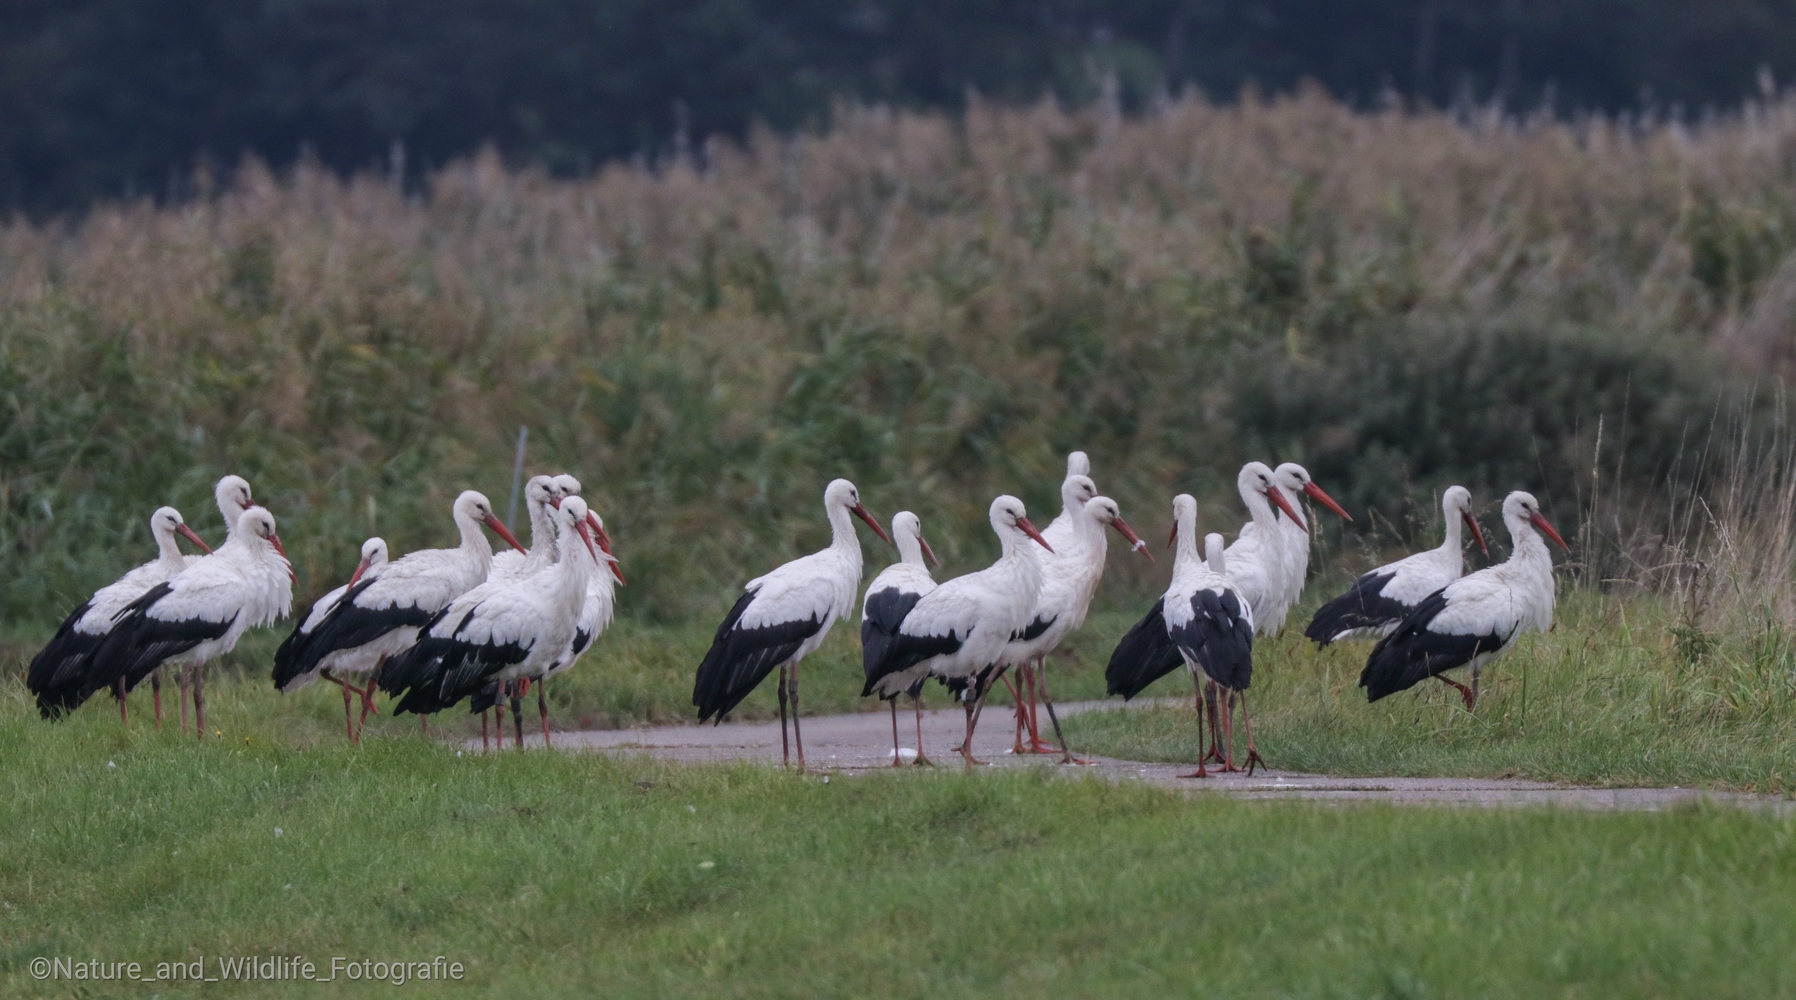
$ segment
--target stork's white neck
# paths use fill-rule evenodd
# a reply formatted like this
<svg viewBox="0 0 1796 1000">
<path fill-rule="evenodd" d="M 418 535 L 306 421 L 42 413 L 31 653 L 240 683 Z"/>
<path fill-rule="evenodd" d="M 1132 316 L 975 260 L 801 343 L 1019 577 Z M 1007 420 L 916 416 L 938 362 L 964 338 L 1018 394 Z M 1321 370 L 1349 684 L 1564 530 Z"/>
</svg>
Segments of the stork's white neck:
<svg viewBox="0 0 1796 1000">
<path fill-rule="evenodd" d="M 457 508 L 454 517 L 461 536 L 459 550 L 482 569 L 482 578 L 490 568 L 492 560 L 492 548 L 483 531 L 481 522 L 470 512 Z"/>
<path fill-rule="evenodd" d="M 1444 529 L 1444 538 L 1439 550 L 1457 559 L 1463 559 L 1462 541 L 1463 521 L 1461 512 L 1451 504 L 1443 503 Z"/>
<path fill-rule="evenodd" d="M 554 569 L 558 574 L 558 589 L 562 592 L 584 595 L 598 566 L 593 554 L 587 549 L 585 540 L 571 523 L 557 525 L 557 538 L 553 544 L 558 556 Z"/>
<path fill-rule="evenodd" d="M 897 533 L 895 539 L 895 543 L 899 553 L 901 563 L 920 565 L 925 565 L 919 537 L 915 532 L 905 530 Z"/>
<path fill-rule="evenodd" d="M 1528 518 L 1517 514 L 1505 514 L 1505 522 L 1512 540 L 1512 553 L 1507 561 L 1508 565 L 1516 566 L 1545 577 L 1550 581 L 1552 574 L 1552 559 L 1545 541 Z"/>
<path fill-rule="evenodd" d="M 1293 526 L 1302 529 L 1307 533 L 1307 518 L 1301 495 L 1280 484 L 1275 486 L 1288 503 L 1294 515 L 1294 521 Z M 1284 513 L 1281 509 L 1280 514 Z"/>
<path fill-rule="evenodd" d="M 1251 484 L 1243 482 L 1238 484 L 1238 491 L 1254 522 L 1262 532 L 1276 529 L 1277 523 L 1265 494 Z"/>
<path fill-rule="evenodd" d="M 165 526 L 159 521 L 153 524 L 153 533 L 158 549 L 158 562 L 172 574 L 185 568 L 184 557 L 177 543 L 174 530 Z"/>
</svg>

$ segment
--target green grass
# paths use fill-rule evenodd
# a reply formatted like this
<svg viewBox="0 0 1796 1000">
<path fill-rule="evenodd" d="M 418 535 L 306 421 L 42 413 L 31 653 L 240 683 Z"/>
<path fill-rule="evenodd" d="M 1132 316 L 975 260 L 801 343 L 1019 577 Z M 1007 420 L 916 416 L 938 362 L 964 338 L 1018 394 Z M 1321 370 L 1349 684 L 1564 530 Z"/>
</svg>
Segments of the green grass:
<svg viewBox="0 0 1796 1000">
<path fill-rule="evenodd" d="M 1607 596 L 1574 590 L 1561 596 L 1557 627 L 1549 634 L 1524 637 L 1510 654 L 1485 670 L 1483 696 L 1474 712 L 1466 712 L 1458 693 L 1432 682 L 1369 705 L 1356 683 L 1370 645 L 1343 642 L 1319 654 L 1291 628 L 1276 640 L 1257 643 L 1251 702 L 1258 746 L 1273 767 L 1346 775 L 1509 776 L 1610 785 L 1705 786 L 1784 793 L 1796 786 L 1796 645 L 1774 620 L 1743 634 L 1709 635 L 1682 623 L 1656 599 Z M 1139 711 L 1092 713 L 1069 720 L 1069 738 L 1082 750 L 1141 760 L 1195 761 L 1197 733 L 1190 678 L 1182 669 L 1153 685 L 1144 696 L 1179 698 L 1182 702 Z M 1321 600 L 1327 587 L 1312 585 L 1311 602 Z"/>
<path fill-rule="evenodd" d="M 685 767 L 591 755 L 466 756 L 415 736 L 301 748 L 258 734 L 200 745 L 139 726 L 125 732 L 95 716 L 52 728 L 8 710 L 0 728 L 8 752 L 0 764 L 0 977 L 9 996 L 69 996 L 75 984 L 31 980 L 30 959 L 58 955 L 155 962 L 246 953 L 420 959 L 444 955 L 468 966 L 457 995 L 854 996 L 1769 996 L 1796 990 L 1796 822 L 1723 808 L 1631 815 L 1242 803 L 1028 772 L 908 774 L 806 781 L 763 767 Z M 365 983 L 326 987 L 218 983 L 203 995 L 365 995 Z M 199 987 L 102 986 L 94 995 L 200 995 Z M 382 992 L 384 996 L 434 992 L 431 983 Z"/>
</svg>

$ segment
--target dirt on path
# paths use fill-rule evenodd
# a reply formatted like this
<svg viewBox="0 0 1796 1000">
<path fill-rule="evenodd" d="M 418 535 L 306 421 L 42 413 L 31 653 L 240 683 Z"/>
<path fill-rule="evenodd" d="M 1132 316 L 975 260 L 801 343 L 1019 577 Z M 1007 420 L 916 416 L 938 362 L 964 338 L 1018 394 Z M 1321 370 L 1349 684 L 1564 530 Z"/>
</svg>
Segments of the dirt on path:
<svg viewBox="0 0 1796 1000">
<path fill-rule="evenodd" d="M 1510 779 L 1444 778 L 1348 778 L 1271 769 L 1194 779 L 1181 777 L 1194 767 L 1083 755 L 1084 765 L 1060 765 L 1058 755 L 1013 754 L 1014 724 L 1010 706 L 989 706 L 974 740 L 974 755 L 994 767 L 1045 767 L 1066 775 L 1151 783 L 1194 793 L 1222 794 L 1246 799 L 1294 799 L 1461 805 L 1487 807 L 1537 805 L 1606 810 L 1659 811 L 1708 802 L 1789 813 L 1796 803 L 1784 798 L 1682 788 L 1595 788 Z M 777 765 L 781 759 L 781 733 L 778 721 L 561 732 L 553 734 L 554 749 L 639 753 L 685 762 L 759 761 Z M 893 766 L 891 715 L 886 712 L 805 717 L 801 722 L 808 765 L 814 769 L 848 775 L 887 770 Z M 947 748 L 960 744 L 965 717 L 959 708 L 923 712 L 922 745 L 937 768 L 963 768 L 961 757 Z M 910 766 L 917 739 L 913 713 L 901 708 L 897 719 L 904 766 Z M 1061 717 L 1085 711 L 1127 710 L 1114 701 L 1057 704 Z M 541 733 L 526 736 L 526 746 L 541 747 Z M 1045 710 L 1039 714 L 1045 737 L 1052 734 Z"/>
</svg>

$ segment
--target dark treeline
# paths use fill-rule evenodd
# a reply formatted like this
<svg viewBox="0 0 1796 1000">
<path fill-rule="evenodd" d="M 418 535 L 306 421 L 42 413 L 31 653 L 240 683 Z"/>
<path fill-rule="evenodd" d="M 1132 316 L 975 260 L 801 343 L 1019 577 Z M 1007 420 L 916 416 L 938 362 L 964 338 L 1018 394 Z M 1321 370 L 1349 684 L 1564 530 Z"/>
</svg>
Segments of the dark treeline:
<svg viewBox="0 0 1796 1000">
<path fill-rule="evenodd" d="M 1225 99 L 1249 83 L 1280 90 L 1308 77 L 1362 106 L 1392 93 L 1440 106 L 1495 102 L 1512 109 L 1615 110 L 1644 103 L 1688 109 L 1734 104 L 1763 81 L 1796 71 L 1796 6 L 1784 0 L 1352 0 L 864 0 L 104 0 L 19 0 L 0 6 L 0 205 L 37 211 L 77 207 L 97 197 L 182 195 L 201 164 L 228 167 L 250 152 L 280 166 L 307 152 L 338 170 L 397 165 L 414 177 L 490 141 L 514 161 L 576 174 L 617 156 L 662 156 L 716 132 L 738 136 L 759 120 L 782 130 L 818 123 L 838 99 L 953 108 L 971 91 L 1008 101 L 1092 99 L 1113 79 L 1123 105 L 1136 110 L 1192 85 Z"/>
</svg>

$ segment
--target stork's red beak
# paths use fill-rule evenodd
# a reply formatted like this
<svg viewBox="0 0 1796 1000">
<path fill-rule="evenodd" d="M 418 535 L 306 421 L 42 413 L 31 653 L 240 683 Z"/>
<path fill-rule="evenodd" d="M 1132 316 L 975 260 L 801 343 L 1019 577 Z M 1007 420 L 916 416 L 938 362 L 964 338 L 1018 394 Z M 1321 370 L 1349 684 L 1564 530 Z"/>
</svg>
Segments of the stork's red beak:
<svg viewBox="0 0 1796 1000">
<path fill-rule="evenodd" d="M 861 503 L 857 503 L 850 509 L 853 513 L 866 523 L 880 538 L 888 544 L 892 544 L 891 540 L 876 520 Z"/>
<path fill-rule="evenodd" d="M 609 537 L 595 513 L 589 510 L 587 520 L 597 540 L 599 548 L 607 555 L 611 557 L 607 562 L 613 576 L 620 585 L 626 584 L 625 578 L 613 553 Z"/>
<path fill-rule="evenodd" d="M 1018 517 L 1015 522 L 1017 527 L 1051 553 L 1055 551 L 1026 517 Z"/>
<path fill-rule="evenodd" d="M 484 523 L 517 551 L 523 553 L 527 551 L 503 523 L 493 515 L 489 514 L 484 519 Z"/>
<path fill-rule="evenodd" d="M 1130 542 L 1133 549 L 1140 552 L 1150 560 L 1154 562 L 1154 558 L 1146 545 L 1123 519 L 1118 517 L 1111 520 L 1111 524 L 1124 538 Z"/>
<path fill-rule="evenodd" d="M 207 554 L 211 554 L 212 550 L 190 527 L 183 523 L 176 526 L 176 532 Z"/>
<path fill-rule="evenodd" d="M 938 559 L 925 539 L 919 533 L 918 540 L 923 553 L 930 563 L 938 568 L 941 565 Z"/>
<path fill-rule="evenodd" d="M 1471 531 L 1480 549 L 1488 559 L 1490 555 L 1486 541 L 1479 524 L 1469 511 L 1462 511 L 1462 518 Z"/>
<path fill-rule="evenodd" d="M 586 521 L 576 522 L 575 527 L 596 564 L 602 562 Z"/>
<path fill-rule="evenodd" d="M 1178 526 L 1176 520 L 1169 533 L 1167 548 L 1171 549 L 1176 541 Z"/>
<path fill-rule="evenodd" d="M 1349 514 L 1331 497 L 1312 481 L 1306 483 L 1303 488 L 1304 492 L 1312 498 L 1349 522 L 1353 520 Z"/>
<path fill-rule="evenodd" d="M 1530 518 L 1531 523 L 1555 542 L 1564 550 L 1569 552 L 1569 547 L 1550 523 L 1539 513 L 1535 511 Z"/>
<path fill-rule="evenodd" d="M 1307 533 L 1307 527 L 1302 519 L 1296 513 L 1280 489 L 1275 487 L 1265 490 L 1265 496 L 1298 526 Z"/>
<path fill-rule="evenodd" d="M 370 567 L 370 562 L 367 558 L 363 558 L 358 564 L 349 581 L 347 587 L 353 589 Z"/>
<path fill-rule="evenodd" d="M 275 550 L 284 560 L 288 562 L 290 581 L 296 582 L 297 578 L 296 572 L 293 567 L 284 550 L 284 547 L 277 533 L 271 533 L 267 538 Z"/>
</svg>

